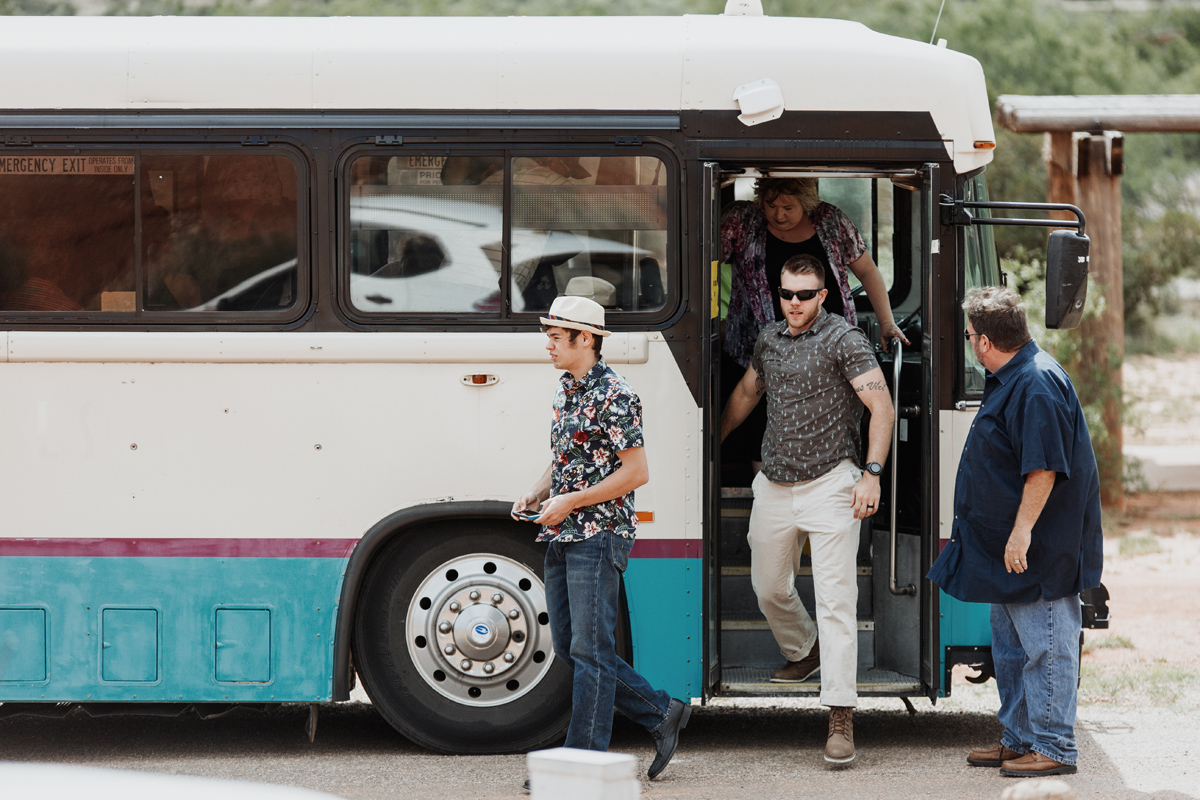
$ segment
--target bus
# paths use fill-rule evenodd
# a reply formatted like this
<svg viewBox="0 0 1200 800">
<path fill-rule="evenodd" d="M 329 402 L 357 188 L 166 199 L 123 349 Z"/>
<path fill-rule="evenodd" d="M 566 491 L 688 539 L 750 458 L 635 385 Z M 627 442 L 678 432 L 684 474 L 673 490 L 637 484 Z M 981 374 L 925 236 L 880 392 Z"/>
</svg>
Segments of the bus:
<svg viewBox="0 0 1200 800">
<path fill-rule="evenodd" d="M 0 85 L 0 716 L 83 709 L 213 714 L 243 704 L 341 702 L 360 680 L 379 714 L 414 743 L 445 753 L 514 753 L 558 740 L 568 723 L 571 675 L 552 653 L 535 527 L 509 518 L 510 504 L 545 467 L 554 371 L 537 320 L 557 294 L 586 294 L 605 305 L 611 330 L 603 355 L 643 398 L 650 483 L 636 493 L 640 529 L 624 583 L 618 648 L 650 681 L 679 698 L 817 694 L 818 684 L 770 684 L 780 656 L 749 589 L 746 482 L 719 456 L 720 211 L 758 176 L 807 175 L 858 224 L 887 283 L 889 302 L 913 347 L 877 352 L 899 409 L 880 513 L 863 524 L 859 563 L 859 692 L 865 696 L 945 697 L 954 664 L 988 665 L 987 608 L 952 601 L 922 577 L 949 535 L 954 468 L 983 389 L 982 371 L 961 337 L 963 292 L 1002 280 L 989 227 L 984 173 L 996 143 L 980 64 L 954 50 L 878 34 L 855 22 L 765 16 L 754 4 L 732 3 L 723 15 L 620 18 L 9 18 L 0 30 L 0 66 L 13 78 Z M 860 296 L 859 322 L 876 342 L 878 321 Z M 1073 310 L 1079 276 L 1053 284 Z M 811 609 L 811 570 L 802 566 L 797 585 Z"/>
</svg>

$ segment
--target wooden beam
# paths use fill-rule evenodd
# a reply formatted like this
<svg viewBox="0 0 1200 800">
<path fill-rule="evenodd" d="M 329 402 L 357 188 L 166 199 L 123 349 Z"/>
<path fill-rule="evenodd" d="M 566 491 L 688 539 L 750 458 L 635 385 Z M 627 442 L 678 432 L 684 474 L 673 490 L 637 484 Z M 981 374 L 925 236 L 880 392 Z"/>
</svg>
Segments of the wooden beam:
<svg viewBox="0 0 1200 800">
<path fill-rule="evenodd" d="M 1027 133 L 1119 130 L 1125 132 L 1200 132 L 1200 95 L 1104 95 L 1082 96 L 1037 96 L 1001 95 L 996 104 L 997 123 L 1010 131 Z"/>
</svg>

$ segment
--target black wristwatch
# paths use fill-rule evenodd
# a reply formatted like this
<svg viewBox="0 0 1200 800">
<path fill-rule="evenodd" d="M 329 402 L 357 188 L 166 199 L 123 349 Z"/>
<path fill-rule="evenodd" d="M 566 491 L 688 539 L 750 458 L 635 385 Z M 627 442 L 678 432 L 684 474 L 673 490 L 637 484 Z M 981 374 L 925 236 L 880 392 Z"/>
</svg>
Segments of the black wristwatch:
<svg viewBox="0 0 1200 800">
<path fill-rule="evenodd" d="M 877 462 L 870 462 L 865 465 L 865 470 L 872 475 L 878 477 L 883 472 L 883 465 Z"/>
</svg>

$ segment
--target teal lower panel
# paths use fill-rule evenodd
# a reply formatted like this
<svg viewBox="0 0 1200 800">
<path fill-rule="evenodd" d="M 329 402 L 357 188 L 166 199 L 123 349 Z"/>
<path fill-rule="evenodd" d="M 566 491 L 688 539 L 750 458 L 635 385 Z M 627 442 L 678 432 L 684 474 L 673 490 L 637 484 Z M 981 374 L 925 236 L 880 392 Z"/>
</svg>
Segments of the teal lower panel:
<svg viewBox="0 0 1200 800">
<path fill-rule="evenodd" d="M 326 701 L 332 697 L 333 642 L 336 614 L 346 561 L 338 558 L 143 558 L 7 557 L 0 560 L 0 619 L 19 623 L 0 633 L 0 701 L 159 702 L 241 702 Z"/>
<path fill-rule="evenodd" d="M 945 696 L 947 689 L 945 682 L 945 648 L 950 647 L 991 647 L 990 604 L 963 602 L 940 591 L 940 611 L 941 615 L 940 634 L 941 651 L 939 655 L 941 682 L 941 696 Z"/>
<path fill-rule="evenodd" d="M 632 558 L 625 574 L 625 589 L 629 607 L 635 668 L 656 688 L 665 690 L 673 697 L 685 700 L 701 696 L 703 668 L 702 563 L 701 559 Z"/>
</svg>

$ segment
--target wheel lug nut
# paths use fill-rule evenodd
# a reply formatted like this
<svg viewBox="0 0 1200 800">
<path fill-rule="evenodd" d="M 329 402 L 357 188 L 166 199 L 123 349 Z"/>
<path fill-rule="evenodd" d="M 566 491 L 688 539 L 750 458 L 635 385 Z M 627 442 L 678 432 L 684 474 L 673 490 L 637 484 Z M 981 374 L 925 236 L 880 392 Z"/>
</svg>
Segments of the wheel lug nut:
<svg viewBox="0 0 1200 800">
<path fill-rule="evenodd" d="M 494 664 L 490 662 L 484 664 L 483 669 L 485 673 L 490 674 L 494 672 L 495 668 Z"/>
<path fill-rule="evenodd" d="M 494 604 L 500 604 L 504 599 L 502 595 L 498 593 L 493 594 L 491 599 Z"/>
<path fill-rule="evenodd" d="M 518 609 L 514 608 L 508 612 L 508 618 L 515 620 L 520 617 L 520 613 Z"/>
<path fill-rule="evenodd" d="M 506 663 L 512 663 L 515 659 L 515 655 L 510 651 L 504 654 L 503 659 Z"/>
<path fill-rule="evenodd" d="M 452 626 L 450 622 L 446 621 L 439 622 L 438 629 L 440 633 L 446 634 L 451 632 Z"/>
<path fill-rule="evenodd" d="M 448 644 L 444 646 L 443 651 L 446 655 L 454 655 L 456 647 L 452 644 Z"/>
<path fill-rule="evenodd" d="M 464 671 L 469 671 L 472 666 L 472 662 L 467 659 L 463 659 L 460 663 L 460 668 Z"/>
<path fill-rule="evenodd" d="M 478 601 L 481 596 L 480 592 L 476 590 L 472 590 L 469 594 L 470 599 L 473 601 Z"/>
<path fill-rule="evenodd" d="M 450 611 L 454 612 L 458 612 L 461 608 L 460 604 L 456 601 L 452 601 L 448 607 Z"/>
</svg>

